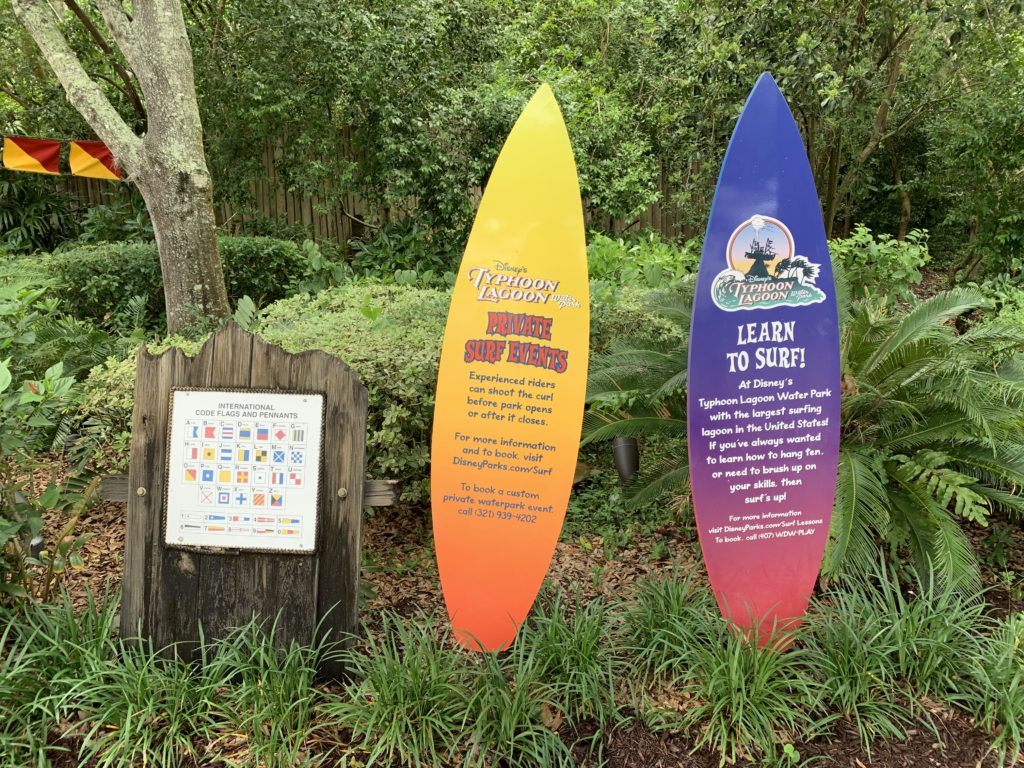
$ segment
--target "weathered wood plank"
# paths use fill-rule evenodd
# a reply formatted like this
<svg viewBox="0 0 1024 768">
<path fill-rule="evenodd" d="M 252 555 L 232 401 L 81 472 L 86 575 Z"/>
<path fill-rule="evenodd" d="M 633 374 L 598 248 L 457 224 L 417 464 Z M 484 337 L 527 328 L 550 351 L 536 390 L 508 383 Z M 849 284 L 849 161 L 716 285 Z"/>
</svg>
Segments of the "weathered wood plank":
<svg viewBox="0 0 1024 768">
<path fill-rule="evenodd" d="M 229 323 L 209 340 L 194 360 L 175 349 L 155 358 L 140 350 L 131 465 L 128 477 L 109 477 L 104 484 L 104 497 L 126 499 L 129 506 L 122 634 L 149 636 L 159 648 L 175 643 L 178 654 L 193 656 L 201 631 L 208 638 L 220 637 L 255 616 L 275 623 L 277 642 L 310 642 L 318 624 L 332 641 L 347 638 L 357 632 L 357 613 L 367 394 L 357 376 L 342 362 L 319 351 L 293 356 Z M 212 549 L 185 550 L 164 546 L 164 501 L 169 399 L 173 387 L 243 389 L 323 392 L 325 403 L 325 429 L 320 472 L 322 480 L 317 548 L 313 554 L 262 553 L 246 550 L 236 554 Z M 398 490 L 397 481 L 376 481 L 367 497 L 377 503 L 394 503 Z M 344 671 L 335 665 L 322 671 L 336 677 Z"/>
<path fill-rule="evenodd" d="M 160 462 L 149 467 L 150 474 L 161 477 L 161 488 L 156 516 L 157 534 L 153 543 L 151 581 L 147 590 L 148 633 L 158 648 L 168 648 L 175 643 L 175 651 L 184 658 L 192 657 L 197 647 L 199 634 L 198 619 L 195 609 L 199 583 L 201 563 L 193 553 L 166 547 L 163 512 L 167 441 L 169 425 L 165 417 L 169 412 L 169 390 L 155 406 L 165 413 L 162 431 L 154 438 L 162 444 L 163 450 Z M 208 387 L 219 338 L 213 336 L 194 358 L 188 358 L 180 349 L 171 351 L 175 364 L 172 387 Z"/>
<path fill-rule="evenodd" d="M 164 481 L 163 471 L 153 471 L 154 467 L 163 467 L 166 460 L 166 443 L 158 438 L 166 434 L 168 414 L 167 403 L 177 361 L 174 355 L 164 355 L 158 358 L 151 357 L 143 344 L 138 351 L 130 466 L 127 478 L 128 486 L 136 491 L 127 496 L 128 501 L 122 602 L 120 614 L 120 630 L 123 637 L 148 636 L 152 631 L 152 621 L 148 611 L 147 600 L 153 575 L 151 571 L 154 556 L 158 549 L 161 531 Z"/>
<path fill-rule="evenodd" d="M 367 405 L 367 392 L 356 374 L 338 360 L 320 351 L 309 351 L 293 357 L 291 387 L 296 390 L 319 389 L 325 392 L 325 405 L 320 524 L 318 534 L 319 569 L 316 613 L 319 618 L 319 630 L 330 642 L 347 641 L 358 632 L 358 608 L 363 479 Z M 340 677 L 344 671 L 335 661 L 328 661 L 323 671 L 330 677 Z"/>
</svg>

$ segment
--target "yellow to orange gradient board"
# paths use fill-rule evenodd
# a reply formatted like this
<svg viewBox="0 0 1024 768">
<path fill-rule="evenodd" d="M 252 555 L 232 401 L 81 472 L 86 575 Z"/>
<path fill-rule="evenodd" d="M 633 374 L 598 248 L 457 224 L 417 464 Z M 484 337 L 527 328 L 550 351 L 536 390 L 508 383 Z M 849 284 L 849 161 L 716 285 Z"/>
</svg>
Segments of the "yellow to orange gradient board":
<svg viewBox="0 0 1024 768">
<path fill-rule="evenodd" d="M 480 205 L 455 284 L 440 360 L 432 441 L 431 503 L 437 558 L 447 609 L 458 640 L 467 647 L 494 651 L 509 645 L 529 611 L 547 571 L 564 518 L 575 469 L 583 415 L 589 348 L 589 298 L 583 215 L 575 162 L 564 121 L 551 89 L 544 84 L 528 103 L 503 147 Z"/>
</svg>

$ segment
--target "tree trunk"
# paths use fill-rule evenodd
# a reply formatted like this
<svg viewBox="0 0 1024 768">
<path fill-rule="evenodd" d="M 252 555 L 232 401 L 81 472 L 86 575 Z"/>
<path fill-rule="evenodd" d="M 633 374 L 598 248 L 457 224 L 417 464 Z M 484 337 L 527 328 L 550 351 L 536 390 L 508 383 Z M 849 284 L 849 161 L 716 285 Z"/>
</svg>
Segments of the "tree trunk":
<svg viewBox="0 0 1024 768">
<path fill-rule="evenodd" d="M 172 171 L 167 174 L 155 173 L 153 180 L 141 181 L 138 185 L 150 213 L 160 257 L 168 328 L 172 334 L 187 328 L 205 329 L 218 319 L 230 313 L 216 236 L 211 184 L 207 177 Z M 176 179 L 176 183 L 166 183 L 170 179 Z"/>
<path fill-rule="evenodd" d="M 191 51 L 179 0 L 137 0 L 129 17 L 120 0 L 93 0 L 103 17 L 107 29 L 137 79 L 145 102 L 147 129 L 144 137 L 137 136 L 119 115 L 68 44 L 60 25 L 61 19 L 45 0 L 12 0 L 14 13 L 32 36 L 67 93 L 68 99 L 89 123 L 142 193 L 154 227 L 161 262 L 169 332 L 178 333 L 193 325 L 204 329 L 230 313 L 217 245 L 212 198 L 212 185 L 204 154 L 201 125 L 195 89 Z"/>
<path fill-rule="evenodd" d="M 894 183 L 900 198 L 901 208 L 901 214 L 897 236 L 897 241 L 904 241 L 907 234 L 912 210 L 910 197 L 903 183 L 901 169 L 893 140 L 889 137 L 885 143 L 889 154 Z"/>
</svg>

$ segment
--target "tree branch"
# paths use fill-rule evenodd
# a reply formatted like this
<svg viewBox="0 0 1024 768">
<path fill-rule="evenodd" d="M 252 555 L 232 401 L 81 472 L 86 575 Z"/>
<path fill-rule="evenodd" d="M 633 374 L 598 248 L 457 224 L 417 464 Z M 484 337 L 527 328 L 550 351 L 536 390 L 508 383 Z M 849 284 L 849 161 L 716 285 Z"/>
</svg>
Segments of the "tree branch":
<svg viewBox="0 0 1024 768">
<path fill-rule="evenodd" d="M 44 0 L 11 0 L 14 13 L 33 38 L 67 93 L 68 99 L 83 116 L 116 157 L 120 165 L 131 175 L 135 175 L 141 164 L 142 142 L 132 131 L 107 98 L 98 84 L 91 79 L 65 39 L 58 25 L 58 19 Z"/>
<path fill-rule="evenodd" d="M 877 109 L 872 131 L 866 144 L 855 161 L 845 173 L 838 187 L 838 197 L 842 198 L 849 191 L 859 172 L 881 143 L 892 135 L 887 131 L 889 114 L 902 67 L 902 54 L 895 54 L 889 59 L 888 66 L 889 70 L 885 92 Z"/>
<path fill-rule="evenodd" d="M 65 4 L 79 19 L 97 45 L 110 59 L 111 64 L 124 84 L 123 88 L 118 87 L 131 104 L 139 120 L 145 122 L 146 114 L 141 98 L 129 72 L 117 60 L 115 53 L 92 20 L 75 0 L 64 0 Z M 107 78 L 103 78 L 113 85 L 118 86 Z"/>
<path fill-rule="evenodd" d="M 95 0 L 95 4 L 103 17 L 105 23 L 119 49 L 121 50 L 132 69 L 138 71 L 140 52 L 132 26 L 132 21 L 126 13 L 120 0 Z"/>
<path fill-rule="evenodd" d="M 30 104 L 22 97 L 9 87 L 0 85 L 0 93 L 2 93 L 26 110 L 30 109 Z"/>
</svg>

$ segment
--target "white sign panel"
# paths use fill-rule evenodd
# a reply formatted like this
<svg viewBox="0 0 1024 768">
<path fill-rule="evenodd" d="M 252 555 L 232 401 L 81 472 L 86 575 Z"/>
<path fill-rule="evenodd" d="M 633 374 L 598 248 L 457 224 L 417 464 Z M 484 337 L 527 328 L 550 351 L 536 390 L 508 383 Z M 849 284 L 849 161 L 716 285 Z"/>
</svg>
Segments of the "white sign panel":
<svg viewBox="0 0 1024 768">
<path fill-rule="evenodd" d="M 267 392 L 236 390 L 176 390 L 171 392 L 170 441 L 167 485 L 165 543 L 178 546 L 310 552 L 316 545 L 319 474 L 324 402 L 322 394 Z"/>
</svg>

